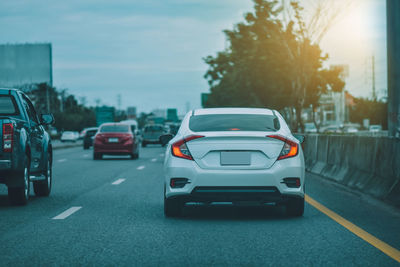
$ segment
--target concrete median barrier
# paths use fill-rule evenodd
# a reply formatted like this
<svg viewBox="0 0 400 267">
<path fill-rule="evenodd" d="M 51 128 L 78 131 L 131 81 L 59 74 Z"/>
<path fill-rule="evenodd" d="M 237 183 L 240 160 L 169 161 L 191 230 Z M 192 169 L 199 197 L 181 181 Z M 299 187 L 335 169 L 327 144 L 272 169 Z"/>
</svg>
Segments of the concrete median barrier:
<svg viewBox="0 0 400 267">
<path fill-rule="evenodd" d="M 306 166 L 307 171 L 320 175 L 322 177 L 333 180 L 339 183 L 389 202 L 400 207 L 400 140 L 388 137 L 350 136 L 328 135 L 308 135 L 304 146 L 304 150 Z"/>
</svg>

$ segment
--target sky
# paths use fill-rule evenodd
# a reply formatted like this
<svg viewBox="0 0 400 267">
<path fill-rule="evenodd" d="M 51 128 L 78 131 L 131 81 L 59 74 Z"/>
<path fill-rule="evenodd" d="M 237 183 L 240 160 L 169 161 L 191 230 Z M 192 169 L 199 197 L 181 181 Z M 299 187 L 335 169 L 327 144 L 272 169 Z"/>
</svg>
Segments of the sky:
<svg viewBox="0 0 400 267">
<path fill-rule="evenodd" d="M 200 108 L 200 94 L 209 90 L 208 85 L 203 76 L 208 67 L 202 59 L 224 49 L 226 45 L 223 29 L 232 29 L 233 25 L 243 20 L 243 14 L 252 10 L 253 4 L 251 0 L 148 0 L 144 1 L 132 0 L 70 0 L 66 1 L 50 0 L 1 0 L 0 5 L 0 43 L 34 43 L 51 42 L 53 51 L 53 85 L 60 89 L 66 89 L 80 99 L 85 96 L 88 105 L 95 105 L 97 99 L 104 105 L 118 106 L 118 95 L 120 95 L 121 107 L 136 106 L 139 112 L 148 112 L 156 108 L 177 108 L 180 114 L 185 113 L 188 108 Z M 348 64 L 350 69 L 346 89 L 356 96 L 371 96 L 371 57 L 375 55 L 376 65 L 376 81 L 378 93 L 385 94 L 382 90 L 386 88 L 386 47 L 385 0 L 357 0 L 350 8 L 346 9 L 321 42 L 321 49 L 330 56 L 328 64 Z"/>
</svg>

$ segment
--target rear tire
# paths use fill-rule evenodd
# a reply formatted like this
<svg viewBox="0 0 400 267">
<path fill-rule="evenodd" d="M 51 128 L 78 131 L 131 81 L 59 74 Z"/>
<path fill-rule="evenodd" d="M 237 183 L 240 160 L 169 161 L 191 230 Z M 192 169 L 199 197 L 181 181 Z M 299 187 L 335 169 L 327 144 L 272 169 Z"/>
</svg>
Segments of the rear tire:
<svg viewBox="0 0 400 267">
<path fill-rule="evenodd" d="M 289 216 L 299 217 L 303 215 L 304 213 L 304 198 L 292 198 L 294 199 L 290 199 L 288 203 L 286 205 L 286 211 Z"/>
<path fill-rule="evenodd" d="M 98 160 L 102 159 L 102 154 L 100 153 L 93 153 L 93 158 L 94 160 Z"/>
<path fill-rule="evenodd" d="M 28 159 L 26 157 L 25 162 L 24 170 L 16 175 L 19 177 L 22 176 L 23 181 L 24 185 L 21 187 L 9 187 L 8 190 L 8 194 L 9 200 L 12 205 L 26 205 L 28 201 L 29 197 L 30 189 L 30 182 L 29 180 L 30 172 L 29 168 L 30 164 Z"/>
<path fill-rule="evenodd" d="M 138 159 L 139 157 L 139 152 L 138 152 L 131 154 L 131 159 Z"/>
<path fill-rule="evenodd" d="M 51 191 L 52 183 L 52 168 L 51 155 L 49 155 L 48 158 L 46 169 L 45 168 L 44 174 L 46 179 L 42 181 L 38 181 L 33 183 L 33 188 L 36 196 L 49 196 Z"/>
<path fill-rule="evenodd" d="M 179 199 L 172 199 L 164 198 L 164 213 L 166 217 L 178 217 L 182 214 L 183 204 Z"/>
</svg>

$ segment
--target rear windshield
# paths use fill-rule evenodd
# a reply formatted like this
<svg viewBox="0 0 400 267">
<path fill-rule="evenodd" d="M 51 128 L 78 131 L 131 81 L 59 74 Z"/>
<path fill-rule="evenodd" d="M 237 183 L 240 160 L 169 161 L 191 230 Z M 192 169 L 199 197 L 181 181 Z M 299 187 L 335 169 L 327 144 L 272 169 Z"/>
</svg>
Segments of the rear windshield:
<svg viewBox="0 0 400 267">
<path fill-rule="evenodd" d="M 18 115 L 18 109 L 16 108 L 15 101 L 13 97 L 8 95 L 4 95 L 6 96 L 0 96 L 0 115 Z"/>
<path fill-rule="evenodd" d="M 161 126 L 148 126 L 145 128 L 145 132 L 150 132 L 159 131 L 163 131 L 163 127 Z"/>
<path fill-rule="evenodd" d="M 101 127 L 100 132 L 104 133 L 111 132 L 115 133 L 124 132 L 129 132 L 129 126 L 127 125 L 106 125 Z"/>
<path fill-rule="evenodd" d="M 243 114 L 213 114 L 211 115 L 197 115 L 191 117 L 189 123 L 189 127 L 192 131 L 196 132 L 217 131 L 277 131 L 280 127 L 278 117 L 271 115 Z"/>
</svg>

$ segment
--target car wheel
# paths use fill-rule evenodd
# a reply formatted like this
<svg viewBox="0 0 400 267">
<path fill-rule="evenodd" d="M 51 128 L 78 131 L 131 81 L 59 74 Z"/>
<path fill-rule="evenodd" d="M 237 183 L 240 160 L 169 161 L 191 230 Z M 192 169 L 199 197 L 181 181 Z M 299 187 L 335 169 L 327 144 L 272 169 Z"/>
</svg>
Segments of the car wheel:
<svg viewBox="0 0 400 267">
<path fill-rule="evenodd" d="M 146 142 L 142 142 L 142 147 L 146 147 L 147 143 Z"/>
<path fill-rule="evenodd" d="M 139 157 L 139 152 L 138 151 L 136 152 L 131 154 L 131 159 L 138 159 Z"/>
<path fill-rule="evenodd" d="M 9 187 L 8 190 L 8 195 L 10 203 L 14 205 L 26 205 L 28 201 L 29 197 L 30 189 L 30 184 L 29 177 L 30 173 L 29 166 L 29 160 L 25 158 L 25 164 L 24 168 L 22 172 L 18 173 L 18 176 L 22 176 L 24 184 L 22 187 Z"/>
<path fill-rule="evenodd" d="M 181 215 L 183 207 L 183 204 L 181 200 L 176 198 L 166 198 L 164 195 L 164 213 L 166 217 L 177 217 Z"/>
<path fill-rule="evenodd" d="M 51 155 L 48 156 L 47 164 L 46 168 L 44 172 L 45 180 L 41 181 L 34 182 L 33 184 L 33 188 L 36 196 L 49 196 L 51 191 L 52 183 L 52 168 Z"/>
<path fill-rule="evenodd" d="M 102 159 L 102 154 L 100 153 L 93 153 L 93 158 L 94 160 L 98 160 Z"/>
<path fill-rule="evenodd" d="M 293 216 L 298 217 L 303 215 L 304 211 L 304 198 L 292 198 L 294 199 L 290 199 L 288 203 L 286 205 L 286 211 L 289 216 Z"/>
</svg>

